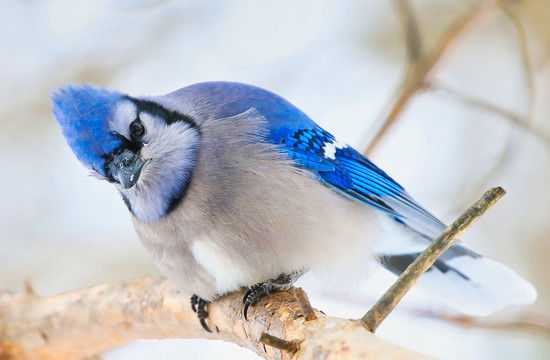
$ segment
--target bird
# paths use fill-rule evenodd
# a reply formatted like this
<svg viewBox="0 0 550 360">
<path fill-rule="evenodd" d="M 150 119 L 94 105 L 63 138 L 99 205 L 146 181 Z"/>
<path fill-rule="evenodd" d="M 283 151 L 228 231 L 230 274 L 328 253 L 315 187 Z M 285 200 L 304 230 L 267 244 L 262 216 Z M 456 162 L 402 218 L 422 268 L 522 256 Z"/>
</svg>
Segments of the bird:
<svg viewBox="0 0 550 360">
<path fill-rule="evenodd" d="M 130 213 L 137 235 L 162 273 L 182 291 L 192 295 L 191 305 L 204 329 L 209 332 L 207 304 L 224 294 L 245 288 L 243 315 L 262 298 L 275 291 L 289 289 L 300 276 L 309 271 L 331 271 L 355 262 L 377 261 L 397 276 L 446 228 L 445 224 L 416 202 L 402 186 L 365 156 L 318 125 L 303 112 L 281 96 L 258 87 L 236 82 L 212 81 L 193 84 L 161 96 L 134 96 L 88 84 L 69 84 L 52 91 L 51 98 L 53 115 L 74 155 L 93 175 L 114 185 Z M 508 306 L 534 303 L 537 295 L 535 288 L 511 269 L 456 243 L 441 256 L 419 281 L 418 287 L 467 315 L 487 315 Z M 399 236 L 382 237 L 377 234 L 387 226 L 398 229 Z"/>
</svg>

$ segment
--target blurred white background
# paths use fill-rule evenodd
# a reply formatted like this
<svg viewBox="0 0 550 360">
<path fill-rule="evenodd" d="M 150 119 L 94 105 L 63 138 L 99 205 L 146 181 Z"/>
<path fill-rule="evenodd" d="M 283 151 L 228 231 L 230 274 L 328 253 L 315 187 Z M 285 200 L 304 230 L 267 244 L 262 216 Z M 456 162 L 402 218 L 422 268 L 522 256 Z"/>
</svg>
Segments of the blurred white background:
<svg viewBox="0 0 550 360">
<path fill-rule="evenodd" d="M 254 84 L 271 90 L 290 100 L 336 136 L 363 151 L 374 136 L 403 79 L 407 65 L 405 37 L 395 2 L 350 0 L 342 1 L 188 1 L 150 0 L 134 1 L 6 0 L 0 6 L 0 96 L 0 288 L 22 291 L 24 279 L 30 279 L 38 294 L 47 295 L 114 280 L 158 273 L 134 232 L 126 209 L 113 187 L 89 177 L 66 145 L 50 113 L 49 91 L 68 82 L 90 82 L 136 95 L 162 94 L 198 81 L 229 80 Z M 452 314 L 422 294 L 410 294 L 379 330 L 378 335 L 390 341 L 444 359 L 547 359 L 550 352 L 548 320 L 550 316 L 550 120 L 550 29 L 548 0 L 486 1 L 421 0 L 409 2 L 416 15 L 425 55 L 428 59 L 439 49 L 444 53 L 399 115 L 368 156 L 406 187 L 411 194 L 441 219 L 449 222 L 489 187 L 501 184 L 509 193 L 462 239 L 469 246 L 510 266 L 535 284 L 540 293 L 536 305 L 504 311 L 469 327 L 437 319 L 428 314 Z M 255 354 L 231 344 L 200 340 L 139 341 L 104 354 L 104 359 L 258 358 Z M 374 275 L 368 287 L 347 298 L 317 295 L 306 278 L 303 283 L 315 306 L 330 315 L 357 318 L 364 314 L 388 284 L 384 275 Z M 512 330 L 483 328 L 491 321 L 529 322 L 533 318 L 547 327 L 519 326 Z M 457 25 L 468 12 L 475 14 L 463 29 Z M 439 40 L 444 33 L 457 36 L 442 47 Z"/>
</svg>

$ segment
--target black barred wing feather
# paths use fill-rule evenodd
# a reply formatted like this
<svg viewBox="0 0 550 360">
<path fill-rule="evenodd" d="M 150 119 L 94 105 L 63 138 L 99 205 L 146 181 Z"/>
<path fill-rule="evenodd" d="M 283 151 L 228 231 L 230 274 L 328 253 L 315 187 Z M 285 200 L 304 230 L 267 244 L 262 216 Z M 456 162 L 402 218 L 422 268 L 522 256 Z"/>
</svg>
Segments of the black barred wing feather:
<svg viewBox="0 0 550 360">
<path fill-rule="evenodd" d="M 280 142 L 295 161 L 297 166 L 311 171 L 317 179 L 345 196 L 381 211 L 393 217 L 396 221 L 404 224 L 430 240 L 436 237 L 445 229 L 445 225 L 415 202 L 400 185 L 367 158 L 354 149 L 347 145 L 339 143 L 334 136 L 319 127 L 308 129 L 299 129 L 292 133 Z"/>
<path fill-rule="evenodd" d="M 285 129 L 286 134 L 277 140 L 295 161 L 296 166 L 307 170 L 321 182 L 347 197 L 385 213 L 395 221 L 419 236 L 388 237 L 384 239 L 382 265 L 395 274 L 399 274 L 445 229 L 445 225 L 415 202 L 399 184 L 365 157 L 349 146 L 339 143 L 331 134 L 318 127 L 295 129 Z M 471 315 L 486 315 L 511 304 L 531 304 L 536 298 L 536 291 L 533 286 L 505 266 L 489 259 L 485 258 L 461 245 L 455 244 L 446 251 L 418 281 L 418 287 L 464 313 Z"/>
</svg>

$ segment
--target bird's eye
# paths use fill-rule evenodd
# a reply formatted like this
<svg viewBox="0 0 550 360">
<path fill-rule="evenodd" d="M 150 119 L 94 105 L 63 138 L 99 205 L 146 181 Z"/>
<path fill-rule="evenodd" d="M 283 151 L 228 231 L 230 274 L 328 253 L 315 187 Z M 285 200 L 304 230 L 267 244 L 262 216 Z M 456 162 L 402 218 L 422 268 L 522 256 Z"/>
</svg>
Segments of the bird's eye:
<svg viewBox="0 0 550 360">
<path fill-rule="evenodd" d="M 129 130 L 130 136 L 134 138 L 138 138 L 142 137 L 145 133 L 145 128 L 143 124 L 139 118 L 137 118 L 137 119 L 131 122 L 129 126 Z"/>
</svg>

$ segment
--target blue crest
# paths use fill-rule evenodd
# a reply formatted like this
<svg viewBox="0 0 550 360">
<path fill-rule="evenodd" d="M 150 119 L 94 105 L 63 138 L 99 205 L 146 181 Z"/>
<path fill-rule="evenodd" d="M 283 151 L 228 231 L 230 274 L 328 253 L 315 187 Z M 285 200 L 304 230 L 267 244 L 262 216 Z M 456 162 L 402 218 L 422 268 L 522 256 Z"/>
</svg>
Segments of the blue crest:
<svg viewBox="0 0 550 360">
<path fill-rule="evenodd" d="M 117 92 L 101 89 L 91 85 L 67 85 L 54 91 L 51 96 L 54 117 L 59 125 L 68 144 L 80 162 L 87 167 L 93 169 L 106 177 L 105 166 L 106 158 L 122 144 L 121 140 L 109 130 L 108 124 L 115 108 L 115 104 L 122 99 L 123 95 Z"/>
</svg>

